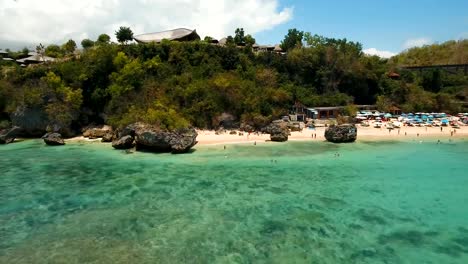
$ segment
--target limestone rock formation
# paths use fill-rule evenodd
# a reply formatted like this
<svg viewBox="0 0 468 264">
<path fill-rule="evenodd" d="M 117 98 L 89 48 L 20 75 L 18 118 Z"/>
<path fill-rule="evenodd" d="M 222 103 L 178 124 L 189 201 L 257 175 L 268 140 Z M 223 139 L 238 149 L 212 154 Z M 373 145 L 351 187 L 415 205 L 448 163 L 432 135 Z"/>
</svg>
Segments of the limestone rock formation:
<svg viewBox="0 0 468 264">
<path fill-rule="evenodd" d="M 101 142 L 112 142 L 114 137 L 114 134 L 110 132 L 107 133 L 102 136 Z"/>
<path fill-rule="evenodd" d="M 137 148 L 146 149 L 159 152 L 163 152 L 182 153 L 186 152 L 197 143 L 196 138 L 198 134 L 193 128 L 180 129 L 173 131 L 165 131 L 155 127 L 145 124 L 140 123 L 135 125 L 135 139 L 137 146 Z"/>
<path fill-rule="evenodd" d="M 124 130 L 119 131 L 118 135 L 121 139 L 127 137 L 133 138 L 134 134 L 135 143 L 138 149 L 144 149 L 157 152 L 162 152 L 183 153 L 188 151 L 197 143 L 196 138 L 198 134 L 193 128 L 180 129 L 173 131 L 162 130 L 157 127 L 142 123 L 137 123 L 127 126 Z"/>
<path fill-rule="evenodd" d="M 62 134 L 56 133 L 46 133 L 42 138 L 47 145 L 56 146 L 61 145 L 65 145 L 65 143 L 61 135 Z"/>
<path fill-rule="evenodd" d="M 112 147 L 116 149 L 128 149 L 133 147 L 134 145 L 134 139 L 131 135 L 127 135 L 113 141 L 112 142 Z"/>
<path fill-rule="evenodd" d="M 262 132 L 269 134 L 270 134 L 270 140 L 272 141 L 281 142 L 288 141 L 289 131 L 287 123 L 280 120 L 276 120 L 278 121 L 273 121 L 271 124 L 266 127 L 262 129 Z"/>
<path fill-rule="evenodd" d="M 62 135 L 62 136 L 66 138 L 70 138 L 75 136 L 77 135 L 76 131 L 73 130 L 69 124 L 65 125 L 66 124 L 53 123 L 49 123 L 46 127 L 47 134 L 48 133 L 58 133 Z"/>
<path fill-rule="evenodd" d="M 30 137 L 40 137 L 46 133 L 46 128 L 48 124 L 48 119 L 46 114 L 43 110 L 34 108 L 18 107 L 10 116 L 13 126 L 21 127 L 21 133 L 17 136 Z"/>
<path fill-rule="evenodd" d="M 356 140 L 357 136 L 357 129 L 355 125 L 351 124 L 343 124 L 341 125 L 331 126 L 326 129 L 325 132 L 325 136 L 326 140 L 335 143 L 342 143 L 353 142 Z"/>
<path fill-rule="evenodd" d="M 83 136 L 92 139 L 98 138 L 102 138 L 107 134 L 112 132 L 112 127 L 105 125 L 101 125 L 103 126 L 91 126 L 85 129 L 84 133 L 83 131 Z"/>
<path fill-rule="evenodd" d="M 13 127 L 13 128 L 0 131 L 0 144 L 7 144 L 12 143 L 19 134 L 20 134 L 21 130 L 19 127 Z"/>
</svg>

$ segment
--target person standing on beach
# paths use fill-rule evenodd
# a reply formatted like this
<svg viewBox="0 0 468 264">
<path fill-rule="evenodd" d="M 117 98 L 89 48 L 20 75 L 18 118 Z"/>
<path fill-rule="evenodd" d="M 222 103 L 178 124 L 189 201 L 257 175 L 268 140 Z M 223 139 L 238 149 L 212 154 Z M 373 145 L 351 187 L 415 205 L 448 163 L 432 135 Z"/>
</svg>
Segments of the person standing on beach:
<svg viewBox="0 0 468 264">
<path fill-rule="evenodd" d="M 443 127 L 441 125 L 440 129 L 441 133 L 443 131 Z"/>
</svg>

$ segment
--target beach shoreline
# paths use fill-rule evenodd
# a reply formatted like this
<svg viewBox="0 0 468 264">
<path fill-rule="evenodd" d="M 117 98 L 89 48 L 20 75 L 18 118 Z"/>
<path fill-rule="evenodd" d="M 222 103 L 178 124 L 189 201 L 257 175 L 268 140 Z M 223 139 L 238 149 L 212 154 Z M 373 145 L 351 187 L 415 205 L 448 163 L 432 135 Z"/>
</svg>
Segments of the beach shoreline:
<svg viewBox="0 0 468 264">
<path fill-rule="evenodd" d="M 424 141 L 431 140 L 431 141 L 455 139 L 468 139 L 468 126 L 463 126 L 458 129 L 454 129 L 450 127 L 443 127 L 442 132 L 439 127 L 403 127 L 399 129 L 394 129 L 389 131 L 385 128 L 364 127 L 357 125 L 357 142 L 376 141 Z M 218 133 L 213 130 L 197 130 L 197 145 L 226 145 L 249 144 L 262 144 L 271 142 L 269 134 L 241 132 L 238 130 L 227 130 L 223 133 Z M 287 141 L 310 142 L 325 142 L 324 133 L 327 127 L 318 127 L 314 129 L 305 129 L 301 131 L 292 132 Z M 65 142 L 100 142 L 101 138 L 91 139 L 81 136 L 65 139 Z M 450 132 L 455 130 L 456 131 L 452 136 Z M 235 131 L 237 134 L 230 134 L 231 131 Z"/>
<path fill-rule="evenodd" d="M 442 140 L 468 138 L 468 127 L 460 127 L 452 136 L 450 131 L 456 130 L 450 127 L 443 127 L 442 132 L 439 127 L 427 127 L 427 131 L 425 127 L 402 127 L 398 133 L 398 129 L 394 129 L 389 132 L 387 128 L 362 127 L 358 125 L 357 133 L 357 142 L 362 141 L 387 141 L 391 140 L 404 141 L 413 141 L 418 140 L 420 141 L 431 140 L 435 141 Z M 219 134 L 212 130 L 197 130 L 198 134 L 197 140 L 199 145 L 215 145 L 250 144 L 257 144 L 270 142 L 270 138 L 269 134 L 260 134 L 241 132 L 244 134 L 239 136 L 239 130 L 234 130 L 237 134 L 230 134 L 230 131 Z M 292 132 L 287 141 L 304 141 L 321 142 L 326 141 L 324 134 L 326 127 L 319 127 L 315 129 L 305 129 L 301 132 Z"/>
</svg>

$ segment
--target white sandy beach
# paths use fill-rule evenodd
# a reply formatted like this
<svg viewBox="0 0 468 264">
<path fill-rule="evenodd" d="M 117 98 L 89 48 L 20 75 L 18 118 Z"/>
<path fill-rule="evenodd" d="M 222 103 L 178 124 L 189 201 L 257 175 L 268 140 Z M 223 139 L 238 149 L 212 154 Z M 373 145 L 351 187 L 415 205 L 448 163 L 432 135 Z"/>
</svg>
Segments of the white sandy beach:
<svg viewBox="0 0 468 264">
<path fill-rule="evenodd" d="M 468 138 L 468 126 L 463 126 L 458 129 L 454 129 L 451 127 L 443 127 L 442 132 L 439 127 L 412 127 L 406 126 L 399 129 L 388 130 L 384 127 L 380 128 L 368 127 L 363 127 L 357 124 L 358 134 L 357 141 L 388 140 L 433 140 L 453 138 Z M 270 134 L 260 134 L 243 132 L 242 136 L 237 129 L 235 135 L 229 134 L 229 130 L 224 133 L 217 135 L 215 130 L 197 130 L 198 134 L 197 140 L 199 145 L 239 144 L 260 144 L 270 141 Z M 325 127 L 318 127 L 314 129 L 305 129 L 301 132 L 291 132 L 288 141 L 325 141 L 324 137 Z M 70 142 L 75 141 L 100 142 L 101 138 L 93 139 L 89 139 L 82 136 L 65 139 Z M 452 137 L 450 131 L 456 131 Z"/>
<path fill-rule="evenodd" d="M 426 139 L 429 140 L 447 139 L 452 137 L 450 131 L 456 130 L 452 138 L 468 138 L 468 127 L 464 126 L 459 129 L 454 129 L 450 127 L 443 127 L 442 132 L 439 127 L 407 127 L 407 126 L 397 129 L 389 130 L 385 128 L 363 127 L 357 124 L 358 132 L 357 140 L 363 140 L 367 141 L 374 140 L 410 140 L 415 139 L 422 140 Z M 268 134 L 259 134 L 251 133 L 249 136 L 246 132 L 241 136 L 237 134 L 235 135 L 230 135 L 228 131 L 222 134 L 216 135 L 215 131 L 209 130 L 198 130 L 198 135 L 197 139 L 199 145 L 221 144 L 260 143 L 269 141 L 270 137 Z M 325 127 L 319 127 L 313 130 L 309 129 L 305 129 L 301 132 L 292 132 L 288 140 L 292 141 L 296 140 L 305 141 L 325 141 L 324 137 Z"/>
</svg>

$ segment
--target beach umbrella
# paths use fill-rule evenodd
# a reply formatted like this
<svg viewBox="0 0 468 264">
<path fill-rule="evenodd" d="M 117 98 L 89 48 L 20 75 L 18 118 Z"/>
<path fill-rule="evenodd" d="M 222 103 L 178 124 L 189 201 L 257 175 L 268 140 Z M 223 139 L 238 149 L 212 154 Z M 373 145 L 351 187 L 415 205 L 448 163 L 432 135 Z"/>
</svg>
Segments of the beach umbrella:
<svg viewBox="0 0 468 264">
<path fill-rule="evenodd" d="M 387 118 L 392 117 L 392 114 L 388 113 L 387 113 L 383 116 Z"/>
</svg>

